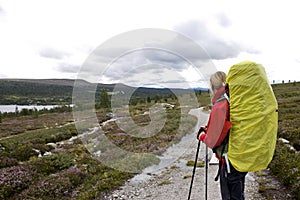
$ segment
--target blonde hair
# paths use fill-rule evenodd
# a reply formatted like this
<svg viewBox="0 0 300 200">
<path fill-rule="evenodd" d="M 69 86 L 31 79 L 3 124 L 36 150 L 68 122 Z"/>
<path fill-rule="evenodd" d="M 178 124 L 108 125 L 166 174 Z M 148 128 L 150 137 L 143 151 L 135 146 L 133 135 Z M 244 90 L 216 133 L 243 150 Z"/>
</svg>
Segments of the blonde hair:
<svg viewBox="0 0 300 200">
<path fill-rule="evenodd" d="M 225 85 L 226 81 L 226 75 L 225 73 L 221 71 L 217 71 L 217 72 L 211 75 L 210 80 L 211 89 L 213 93 L 213 95 L 223 86 Z"/>
</svg>

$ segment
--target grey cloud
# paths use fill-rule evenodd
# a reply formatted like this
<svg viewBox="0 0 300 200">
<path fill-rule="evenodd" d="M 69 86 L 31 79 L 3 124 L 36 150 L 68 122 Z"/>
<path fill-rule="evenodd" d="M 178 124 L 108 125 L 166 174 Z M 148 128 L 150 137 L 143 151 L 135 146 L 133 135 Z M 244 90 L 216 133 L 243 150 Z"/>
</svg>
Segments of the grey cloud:
<svg viewBox="0 0 300 200">
<path fill-rule="evenodd" d="M 174 27 L 175 30 L 179 32 L 188 36 L 194 40 L 201 40 L 204 38 L 208 38 L 210 37 L 210 33 L 206 24 L 204 21 L 195 20 L 191 20 L 184 23 L 178 25 Z"/>
<path fill-rule="evenodd" d="M 49 47 L 46 48 L 44 48 L 39 51 L 39 55 L 42 57 L 49 58 L 58 59 L 62 59 L 66 56 L 67 56 L 71 55 L 65 52 L 60 51 Z"/>
<path fill-rule="evenodd" d="M 158 49 L 137 49 L 122 55 L 116 58 L 113 58 L 113 55 L 118 55 L 118 53 L 114 54 L 117 49 L 105 49 L 108 51 L 102 51 L 101 49 L 97 51 L 96 50 L 95 55 L 89 57 L 84 65 L 84 70 L 88 71 L 92 74 L 103 74 L 107 77 L 109 77 L 112 79 L 120 79 L 129 74 L 131 75 L 136 74 L 142 73 L 146 70 L 156 70 L 156 73 L 165 66 L 169 66 L 172 64 L 174 68 L 181 68 L 184 66 L 180 62 L 180 58 L 168 52 Z M 123 51 L 119 50 L 120 54 Z M 113 60 L 113 62 L 110 61 Z"/>
<path fill-rule="evenodd" d="M 198 43 L 172 31 L 168 32 L 163 31 L 158 33 L 160 35 L 151 35 L 151 30 L 144 32 L 149 37 L 141 37 L 146 39 L 135 46 L 131 43 L 135 43 L 140 35 L 137 34 L 136 37 L 130 38 L 123 42 L 120 38 L 117 42 L 109 43 L 103 46 L 100 46 L 94 51 L 90 55 L 83 64 L 83 69 L 80 70 L 84 77 L 89 76 L 94 78 L 98 76 L 98 81 L 103 75 L 104 79 L 112 82 L 126 80 L 127 82 L 134 83 L 142 82 L 144 84 L 151 83 L 162 83 L 167 80 L 173 80 L 178 83 L 182 81 L 179 77 L 178 72 L 185 70 L 192 64 L 198 68 L 209 62 L 210 58 L 205 50 L 200 48 Z M 204 34 L 200 37 L 208 37 L 209 32 L 205 32 L 206 28 L 200 26 L 203 30 L 199 29 L 195 36 L 199 36 L 199 33 Z M 192 34 L 194 26 L 190 26 Z M 207 66 L 212 67 L 211 63 Z"/>
<path fill-rule="evenodd" d="M 79 65 L 75 65 L 64 63 L 60 63 L 56 68 L 55 66 L 55 70 L 56 70 L 63 73 L 78 73 L 80 69 L 80 66 Z"/>
<path fill-rule="evenodd" d="M 258 53 L 258 51 L 243 44 L 240 44 L 233 40 L 220 37 L 223 35 L 217 35 L 217 33 L 211 31 L 204 21 L 191 20 L 187 22 L 173 28 L 181 33 L 185 34 L 193 39 L 205 48 L 211 58 L 212 59 L 221 60 L 223 59 L 236 57 L 242 52 L 254 53 Z M 227 20 L 224 16 L 219 18 L 224 18 L 224 22 L 219 22 L 225 27 L 229 25 Z"/>
<path fill-rule="evenodd" d="M 160 66 L 171 67 L 177 70 L 182 70 L 186 68 L 187 62 L 181 55 L 178 55 L 173 52 L 167 51 L 169 50 L 154 49 L 150 51 L 143 51 L 143 55 L 145 58 L 146 59 L 152 63 L 160 65 Z"/>
<path fill-rule="evenodd" d="M 222 12 L 215 15 L 215 16 L 218 21 L 219 24 L 224 27 L 229 27 L 231 25 L 231 21 L 230 20 L 226 15 L 226 14 Z"/>
<path fill-rule="evenodd" d="M 1 5 L 0 6 L 0 14 L 4 13 L 5 12 Z"/>
<path fill-rule="evenodd" d="M 221 40 L 215 39 L 217 40 L 208 40 L 203 42 L 203 44 L 208 52 L 212 59 L 223 59 L 236 57 L 239 53 L 243 51 L 241 47 L 237 44 L 231 41 L 232 42 L 228 42 Z"/>
<path fill-rule="evenodd" d="M 142 85 L 154 85 L 156 84 L 161 86 L 165 86 L 165 87 L 173 85 L 174 87 L 187 85 L 186 81 L 178 71 L 178 69 L 166 65 L 154 64 L 148 64 L 150 65 L 146 65 L 142 66 L 131 72 L 122 78 L 121 81 L 133 86 Z"/>
</svg>

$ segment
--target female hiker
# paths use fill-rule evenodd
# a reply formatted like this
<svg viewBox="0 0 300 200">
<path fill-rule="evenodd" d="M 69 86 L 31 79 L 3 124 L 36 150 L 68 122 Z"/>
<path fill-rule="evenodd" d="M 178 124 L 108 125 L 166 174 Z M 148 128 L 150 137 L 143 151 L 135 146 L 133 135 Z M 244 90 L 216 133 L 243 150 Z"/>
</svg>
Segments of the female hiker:
<svg viewBox="0 0 300 200">
<path fill-rule="evenodd" d="M 210 82 L 212 94 L 212 108 L 207 126 L 200 128 L 200 130 L 197 137 L 203 142 L 210 148 L 212 149 L 216 156 L 219 160 L 219 171 L 217 176 L 215 180 L 217 180 L 220 175 L 220 184 L 222 199 L 225 200 L 244 200 L 244 188 L 246 172 L 240 172 L 235 169 L 231 164 L 227 157 L 228 145 L 229 134 L 231 123 L 229 120 L 229 97 L 228 88 L 226 84 L 226 73 L 219 71 L 210 76 Z"/>
</svg>

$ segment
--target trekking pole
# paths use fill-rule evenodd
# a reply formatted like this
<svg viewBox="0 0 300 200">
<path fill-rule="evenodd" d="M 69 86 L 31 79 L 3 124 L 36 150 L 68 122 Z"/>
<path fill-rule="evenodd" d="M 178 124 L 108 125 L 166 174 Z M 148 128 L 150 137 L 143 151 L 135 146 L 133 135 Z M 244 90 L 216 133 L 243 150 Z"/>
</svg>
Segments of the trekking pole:
<svg viewBox="0 0 300 200">
<path fill-rule="evenodd" d="M 207 200 L 207 199 L 208 193 L 207 195 L 208 187 L 208 181 L 207 183 L 208 179 L 208 148 L 206 144 L 206 151 L 205 166 L 205 200 Z"/>
<path fill-rule="evenodd" d="M 190 200 L 192 188 L 193 183 L 194 179 L 195 172 L 197 165 L 198 155 L 200 147 L 201 142 L 199 139 L 196 155 L 194 165 L 192 177 L 190 185 L 189 193 L 188 198 L 188 200 Z"/>
</svg>

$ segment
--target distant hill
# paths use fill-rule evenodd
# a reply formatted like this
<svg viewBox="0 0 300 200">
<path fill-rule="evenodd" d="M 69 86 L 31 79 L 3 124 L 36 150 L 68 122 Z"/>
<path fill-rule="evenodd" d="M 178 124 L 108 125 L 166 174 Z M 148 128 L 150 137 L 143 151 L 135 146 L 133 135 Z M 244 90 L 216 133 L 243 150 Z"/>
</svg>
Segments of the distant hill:
<svg viewBox="0 0 300 200">
<path fill-rule="evenodd" d="M 0 79 L 0 81 L 9 82 L 14 83 L 12 82 L 27 83 L 41 84 L 48 85 L 54 85 L 69 86 L 73 86 L 74 84 L 74 80 L 72 79 Z M 89 83 L 86 81 L 82 80 L 82 82 Z"/>
<path fill-rule="evenodd" d="M 4 105 L 13 104 L 23 105 L 34 104 L 39 104 L 43 105 L 48 104 L 70 104 L 72 101 L 72 94 L 75 81 L 74 79 L 0 79 L 0 104 Z M 143 98 L 149 97 L 153 97 L 157 95 L 162 96 L 172 94 L 172 91 L 180 94 L 187 93 L 193 91 L 193 89 L 177 89 L 175 88 L 171 90 L 167 88 L 148 88 L 144 87 L 136 88 L 131 87 L 124 84 L 119 84 L 118 88 L 123 91 L 118 91 L 122 94 L 126 94 L 130 91 L 135 90 L 133 96 Z M 115 88 L 116 84 L 97 84 L 97 88 L 96 97 L 102 88 L 109 92 L 113 92 Z M 77 80 L 76 83 L 84 88 L 88 88 L 91 86 L 95 87 L 95 83 L 90 83 L 84 80 Z M 205 91 L 205 89 L 201 89 L 201 90 Z M 195 89 L 198 91 L 200 89 Z"/>
<path fill-rule="evenodd" d="M 73 89 L 74 80 L 60 79 L 4 79 L 0 79 L 0 104 L 20 104 L 18 105 L 27 104 L 58 104 L 71 102 L 72 91 Z"/>
</svg>

